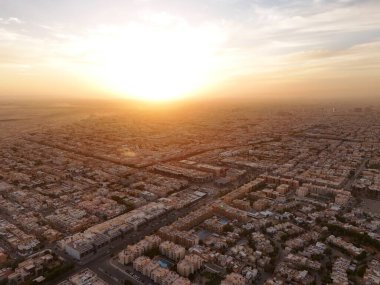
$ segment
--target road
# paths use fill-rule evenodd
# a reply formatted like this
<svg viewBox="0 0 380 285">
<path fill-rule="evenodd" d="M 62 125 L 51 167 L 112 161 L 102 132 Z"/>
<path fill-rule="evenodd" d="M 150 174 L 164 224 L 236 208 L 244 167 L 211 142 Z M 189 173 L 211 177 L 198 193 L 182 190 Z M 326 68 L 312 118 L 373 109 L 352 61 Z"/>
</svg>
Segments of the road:
<svg viewBox="0 0 380 285">
<path fill-rule="evenodd" d="M 364 158 L 360 165 L 359 165 L 355 171 L 354 175 L 347 180 L 344 186 L 344 189 L 350 191 L 351 189 L 352 184 L 354 183 L 356 179 L 361 173 L 365 168 L 367 163 L 369 160 L 369 158 Z"/>
<path fill-rule="evenodd" d="M 137 242 L 146 236 L 152 234 L 162 227 L 170 224 L 177 220 L 177 219 L 186 215 L 192 211 L 216 199 L 212 196 L 208 196 L 187 207 L 173 211 L 151 221 L 138 230 L 127 235 L 124 239 L 120 239 L 113 242 L 112 243 L 109 251 L 101 254 L 86 262 L 79 262 L 72 259 L 64 253 L 59 251 L 55 248 L 54 251 L 59 255 L 66 260 L 75 262 L 75 267 L 55 280 L 45 283 L 51 285 L 56 284 L 66 279 L 70 276 L 86 268 L 89 268 L 101 277 L 102 279 L 110 284 L 122 284 L 128 277 L 126 274 L 117 270 L 108 263 L 111 257 L 116 254 L 129 245 Z M 112 276 L 111 276 L 105 272 L 112 272 Z"/>
</svg>

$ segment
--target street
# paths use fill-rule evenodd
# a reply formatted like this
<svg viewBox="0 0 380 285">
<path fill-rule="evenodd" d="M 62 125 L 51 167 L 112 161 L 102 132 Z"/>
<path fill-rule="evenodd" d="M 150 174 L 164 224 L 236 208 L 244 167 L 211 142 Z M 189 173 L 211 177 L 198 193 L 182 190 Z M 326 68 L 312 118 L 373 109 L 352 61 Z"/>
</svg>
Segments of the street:
<svg viewBox="0 0 380 285">
<path fill-rule="evenodd" d="M 117 269 L 109 264 L 109 260 L 128 245 L 136 243 L 148 235 L 152 234 L 162 227 L 170 224 L 179 218 L 185 216 L 190 212 L 208 203 L 215 198 L 208 196 L 187 207 L 173 211 L 164 217 L 157 217 L 136 231 L 129 234 L 124 238 L 113 241 L 108 252 L 103 252 L 99 255 L 95 255 L 84 262 L 74 260 L 64 253 L 55 249 L 54 250 L 56 253 L 66 260 L 71 261 L 75 263 L 75 267 L 55 280 L 47 283 L 45 283 L 51 285 L 56 284 L 68 278 L 72 275 L 86 268 L 88 268 L 95 272 L 101 278 L 110 284 L 117 284 L 115 283 L 123 284 L 124 280 L 127 279 L 137 284 L 142 284 L 125 273 Z"/>
</svg>

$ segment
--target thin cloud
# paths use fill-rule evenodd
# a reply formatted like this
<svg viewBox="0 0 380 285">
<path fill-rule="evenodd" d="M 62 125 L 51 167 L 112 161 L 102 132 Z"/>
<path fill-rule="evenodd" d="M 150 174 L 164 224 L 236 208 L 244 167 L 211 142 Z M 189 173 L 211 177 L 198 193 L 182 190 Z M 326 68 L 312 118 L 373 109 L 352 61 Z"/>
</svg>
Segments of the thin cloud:
<svg viewBox="0 0 380 285">
<path fill-rule="evenodd" d="M 18 24 L 22 24 L 25 22 L 16 17 L 9 17 L 7 18 L 0 18 L 0 24 L 5 25 Z"/>
<path fill-rule="evenodd" d="M 220 82 L 237 80 L 241 77 L 267 81 L 296 81 L 315 78 L 340 77 L 352 78 L 353 74 L 379 76 L 380 64 L 380 0 L 300 0 L 284 1 L 262 0 L 219 0 L 167 1 L 135 0 L 131 2 L 120 1 L 117 9 L 121 13 L 115 13 L 116 7 L 96 5 L 90 0 L 78 1 L 75 5 L 65 4 L 58 4 L 66 14 L 58 9 L 51 10 L 50 15 L 47 6 L 35 6 L 36 13 L 28 16 L 28 1 L 24 0 L 26 9 L 20 14 L 17 10 L 6 13 L 20 17 L 0 17 L 0 60 L 12 63 L 36 67 L 43 65 L 55 70 L 61 69 L 74 73 L 80 69 L 83 74 L 109 60 L 113 46 L 119 49 L 118 54 L 125 55 L 119 50 L 131 48 L 130 41 L 146 40 L 147 44 L 143 45 L 147 50 L 154 49 L 164 38 L 153 40 L 155 30 L 189 31 L 194 35 L 194 41 L 204 41 L 206 46 L 218 46 L 213 55 L 213 62 L 217 67 L 215 78 L 216 85 Z M 90 17 L 82 17 L 82 14 L 70 13 L 85 8 Z M 1 70 L 6 74 L 8 65 L 4 65 Z M 170 32 L 167 36 L 170 40 L 173 36 Z M 127 57 L 120 56 L 121 63 Z"/>
</svg>

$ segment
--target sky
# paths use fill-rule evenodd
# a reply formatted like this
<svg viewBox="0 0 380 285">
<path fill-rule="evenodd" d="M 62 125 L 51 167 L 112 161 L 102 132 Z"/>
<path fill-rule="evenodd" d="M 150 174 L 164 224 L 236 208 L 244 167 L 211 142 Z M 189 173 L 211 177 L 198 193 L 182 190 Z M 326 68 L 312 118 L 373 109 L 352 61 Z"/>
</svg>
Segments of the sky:
<svg viewBox="0 0 380 285">
<path fill-rule="evenodd" d="M 172 100 L 191 96 L 206 97 L 281 98 L 349 98 L 380 97 L 380 0 L 147 0 L 67 0 L 63 1 L 41 0 L 0 0 L 0 98 L 74 97 L 121 97 L 148 100 Z"/>
</svg>

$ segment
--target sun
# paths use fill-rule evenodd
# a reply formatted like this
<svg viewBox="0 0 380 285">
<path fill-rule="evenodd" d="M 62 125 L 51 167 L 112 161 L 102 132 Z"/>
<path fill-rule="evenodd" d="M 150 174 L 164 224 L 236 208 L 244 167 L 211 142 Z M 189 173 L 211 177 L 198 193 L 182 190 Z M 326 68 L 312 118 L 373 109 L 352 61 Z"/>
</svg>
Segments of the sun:
<svg viewBox="0 0 380 285">
<path fill-rule="evenodd" d="M 133 25 L 125 29 L 108 34 L 108 39 L 98 39 L 96 55 L 96 60 L 99 67 L 97 74 L 97 80 L 106 90 L 115 94 L 145 101 L 160 101 L 177 100 L 192 95 L 203 87 L 209 79 L 213 66 L 214 56 L 221 41 L 220 35 L 212 29 L 202 28 L 193 28 L 187 25 L 178 27 L 157 25 L 152 26 L 140 25 Z"/>
<path fill-rule="evenodd" d="M 148 36 L 145 34 L 138 42 L 134 42 L 134 46 L 128 45 L 128 49 L 112 49 L 105 64 L 105 71 L 104 78 L 108 87 L 117 93 L 143 100 L 156 101 L 171 100 L 181 98 L 201 85 L 207 74 L 207 66 L 204 66 L 204 57 L 201 53 L 191 46 L 186 45 L 182 43 L 178 39 L 154 35 Z"/>
</svg>

